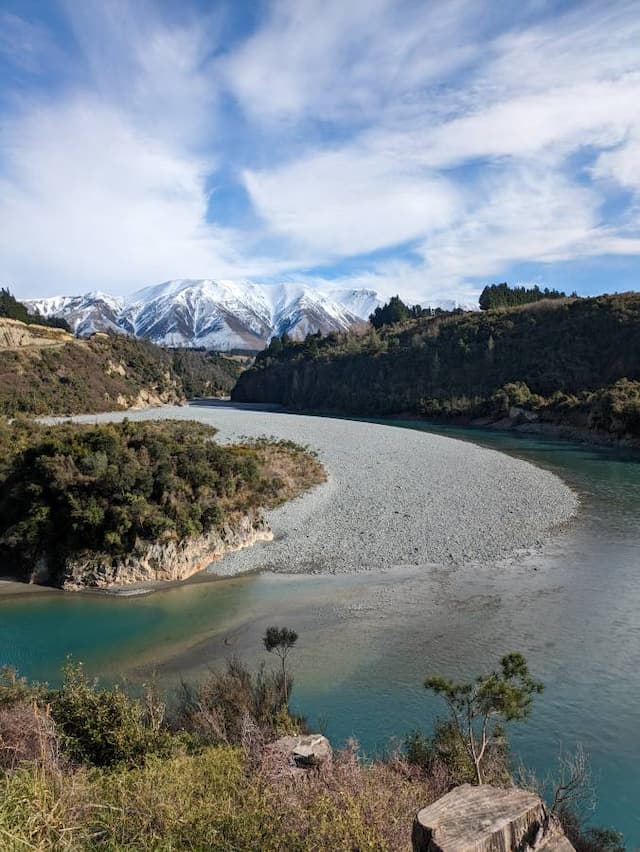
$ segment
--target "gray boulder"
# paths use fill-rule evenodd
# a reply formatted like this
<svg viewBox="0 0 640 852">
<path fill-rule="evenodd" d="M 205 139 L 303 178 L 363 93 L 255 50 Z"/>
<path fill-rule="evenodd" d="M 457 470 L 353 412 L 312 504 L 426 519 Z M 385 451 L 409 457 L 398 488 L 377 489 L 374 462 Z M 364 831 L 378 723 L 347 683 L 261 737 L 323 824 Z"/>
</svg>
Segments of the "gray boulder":
<svg viewBox="0 0 640 852">
<path fill-rule="evenodd" d="M 333 753 L 329 740 L 321 734 L 311 734 L 296 736 L 285 736 L 271 744 L 271 750 L 287 757 L 291 765 L 303 769 L 317 767 L 330 760 Z"/>
</svg>

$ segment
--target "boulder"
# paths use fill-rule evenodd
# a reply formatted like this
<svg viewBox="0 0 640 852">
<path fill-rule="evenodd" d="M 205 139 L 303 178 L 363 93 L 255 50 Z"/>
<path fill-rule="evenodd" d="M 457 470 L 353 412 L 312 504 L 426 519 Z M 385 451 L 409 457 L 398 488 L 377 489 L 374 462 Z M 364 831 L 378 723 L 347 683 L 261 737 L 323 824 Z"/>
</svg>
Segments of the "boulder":
<svg viewBox="0 0 640 852">
<path fill-rule="evenodd" d="M 296 736 L 285 736 L 271 744 L 271 750 L 287 757 L 291 766 L 303 769 L 307 769 L 319 766 L 332 758 L 332 748 L 328 739 L 320 734 L 311 734 Z"/>
<path fill-rule="evenodd" d="M 431 805 L 419 811 L 414 822 L 412 838 L 414 852 L 524 852 L 541 849 L 546 851 L 570 852 L 573 848 L 539 797 L 531 792 L 515 788 L 503 789 L 487 785 L 475 786 L 466 784 L 456 788 Z"/>
<path fill-rule="evenodd" d="M 517 406 L 511 406 L 509 410 L 509 418 L 516 423 L 532 423 L 539 420 L 539 415 L 537 412 Z"/>
</svg>

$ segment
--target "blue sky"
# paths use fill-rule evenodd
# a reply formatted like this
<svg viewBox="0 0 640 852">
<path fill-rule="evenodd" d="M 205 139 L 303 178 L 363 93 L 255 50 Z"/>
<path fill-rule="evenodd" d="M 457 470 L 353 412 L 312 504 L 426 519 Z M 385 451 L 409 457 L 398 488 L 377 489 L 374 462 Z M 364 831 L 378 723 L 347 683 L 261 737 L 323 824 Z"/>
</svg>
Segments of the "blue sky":
<svg viewBox="0 0 640 852">
<path fill-rule="evenodd" d="M 637 288 L 640 256 L 640 6 L 633 2 L 517 2 L 378 0 L 241 0 L 0 0 L 0 280 L 22 297 L 103 290 L 122 295 L 148 284 L 180 277 L 323 283 L 370 287 L 423 303 L 444 297 L 471 302 L 484 282 L 535 282 L 587 294 Z"/>
</svg>

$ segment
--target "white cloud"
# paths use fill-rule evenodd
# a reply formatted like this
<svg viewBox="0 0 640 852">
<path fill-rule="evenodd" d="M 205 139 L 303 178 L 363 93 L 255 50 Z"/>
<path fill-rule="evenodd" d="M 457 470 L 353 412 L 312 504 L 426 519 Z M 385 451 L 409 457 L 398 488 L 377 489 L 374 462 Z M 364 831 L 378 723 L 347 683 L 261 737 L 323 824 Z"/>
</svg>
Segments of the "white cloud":
<svg viewBox="0 0 640 852">
<path fill-rule="evenodd" d="M 0 253 L 3 259 L 3 278 L 40 291 L 101 288 L 120 290 L 159 279 L 185 274 L 202 275 L 227 273 L 239 264 L 231 249 L 232 235 L 203 224 L 207 201 L 204 185 L 204 165 L 192 157 L 184 156 L 149 135 L 142 134 L 118 112 L 109 107 L 78 101 L 36 110 L 26 118 L 3 127 L 7 176 L 0 180 Z"/>
<path fill-rule="evenodd" d="M 438 81 L 479 54 L 481 45 L 471 40 L 481 13 L 478 5 L 468 0 L 452 0 L 427 4 L 413 0 L 310 0 L 275 0 L 262 27 L 222 63 L 223 71 L 231 89 L 249 114 L 265 121 L 336 120 L 354 124 L 380 117 L 381 110 L 396 111 L 399 99 L 420 98 L 423 87 L 430 81 Z"/>
<path fill-rule="evenodd" d="M 479 184 L 463 217 L 450 227 L 435 232 L 426 239 L 423 249 L 429 279 L 452 282 L 460 279 L 498 275 L 508 264 L 534 259 L 541 263 L 569 259 L 584 252 L 580 248 L 588 238 L 597 239 L 598 198 L 593 191 L 573 184 L 561 174 L 549 170 L 545 163 L 530 162 L 515 169 L 509 167 L 497 169 Z"/>
<path fill-rule="evenodd" d="M 401 264 L 383 272 L 411 287 L 421 275 L 425 294 L 443 286 L 458 288 L 475 277 L 501 275 L 510 264 L 529 261 L 547 263 L 610 253 L 637 254 L 637 229 L 615 227 L 602 220 L 602 208 L 608 196 L 600 178 L 606 177 L 628 188 L 640 188 L 637 104 L 640 100 L 640 17 L 632 4 L 584 5 L 569 14 L 495 35 L 483 45 L 485 55 L 452 85 L 433 87 L 426 70 L 420 88 L 419 63 L 412 63 L 391 84 L 399 104 L 381 111 L 368 127 L 330 153 L 321 149 L 268 170 L 246 173 L 246 184 L 255 205 L 271 229 L 312 250 L 351 256 L 422 237 L 425 262 L 421 269 Z M 310 64 L 312 78 L 300 81 L 285 60 L 278 72 L 296 88 L 296 97 L 281 103 L 276 93 L 274 109 L 325 114 L 325 92 L 332 92 L 343 72 L 338 58 L 344 46 L 318 39 L 327 56 L 323 79 Z M 421 17 L 404 20 L 403 28 L 379 27 L 389 9 L 377 3 L 369 18 L 395 44 L 414 45 L 426 32 Z M 264 52 L 274 55 L 294 32 L 280 14 L 256 39 L 258 50 L 254 68 L 264 68 Z M 246 107 L 263 115 L 274 105 L 265 92 L 272 79 L 256 74 L 252 86 L 239 88 Z M 603 150 L 591 170 L 570 159 L 576 154 L 590 155 Z M 378 95 L 385 96 L 388 66 L 380 62 Z M 295 34 L 303 45 L 314 36 L 299 20 Z M 349 103 L 352 75 L 348 70 L 344 79 L 343 105 Z M 464 55 L 478 59 L 479 42 Z M 366 57 L 376 57 L 375 47 L 367 46 Z M 369 80 L 376 81 L 376 65 L 372 63 Z M 453 40 L 454 48 L 464 43 L 459 33 Z M 335 11 L 330 4 L 326 13 L 329 21 Z"/>
<path fill-rule="evenodd" d="M 209 15 L 187 4 L 161 5 L 153 0 L 64 0 L 77 48 L 62 51 L 40 24 L 11 17 L 14 38 L 0 43 L 15 65 L 31 76 L 55 64 L 56 87 L 44 95 L 25 91 L 5 93 L 14 110 L 1 116 L 0 201 L 0 277 L 25 294 L 102 288 L 121 292 L 168 277 L 268 277 L 350 260 L 365 269 L 346 278 L 373 282 L 385 292 L 406 292 L 411 299 L 454 297 L 469 302 L 475 278 L 504 276 L 510 264 L 525 262 L 549 263 L 604 254 L 639 254 L 640 212 L 640 18 L 636 2 L 579 3 L 562 15 L 536 0 L 507 6 L 464 0 L 428 3 L 408 0 L 272 0 L 254 34 L 237 42 L 222 42 L 219 6 Z M 207 224 L 207 212 L 226 192 L 209 197 L 210 176 L 217 169 L 241 176 L 258 219 L 240 230 Z M 367 255 L 408 243 L 419 246 L 419 262 L 365 260 Z M 622 206 L 611 218 L 612 199 Z M 215 221 L 225 222 L 224 206 Z"/>
<path fill-rule="evenodd" d="M 324 253 L 326 259 L 369 252 L 415 239 L 434 227 L 439 227 L 451 220 L 459 206 L 458 192 L 445 180 L 421 171 L 389 154 L 373 153 L 354 147 L 337 152 L 321 153 L 271 172 L 245 172 L 245 182 L 255 207 L 274 231 L 285 235 L 311 253 Z"/>
</svg>

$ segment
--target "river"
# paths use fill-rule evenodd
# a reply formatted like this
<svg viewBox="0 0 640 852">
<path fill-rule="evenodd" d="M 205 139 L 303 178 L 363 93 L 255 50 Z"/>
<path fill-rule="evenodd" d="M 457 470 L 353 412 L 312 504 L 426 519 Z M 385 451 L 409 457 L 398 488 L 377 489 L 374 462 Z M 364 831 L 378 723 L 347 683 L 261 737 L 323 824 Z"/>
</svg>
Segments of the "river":
<svg viewBox="0 0 640 852">
<path fill-rule="evenodd" d="M 85 661 L 89 671 L 111 679 L 123 673 L 133 681 L 155 670 L 163 683 L 194 676 L 233 653 L 254 663 L 263 658 L 259 639 L 269 623 L 285 623 L 297 629 L 301 637 L 292 660 L 296 679 L 294 707 L 326 730 L 335 743 L 356 735 L 364 750 L 372 753 L 416 726 L 428 727 L 444 707 L 421 687 L 426 674 L 439 673 L 466 678 L 487 669 L 509 650 L 522 651 L 545 687 L 528 722 L 512 727 L 514 754 L 542 775 L 555 767 L 560 752 L 571 752 L 579 742 L 589 755 L 599 799 L 593 821 L 621 829 L 630 847 L 640 846 L 640 530 L 640 454 L 479 430 L 432 427 L 421 423 L 396 421 L 396 425 L 442 433 L 510 453 L 556 472 L 582 496 L 579 517 L 540 552 L 511 564 L 477 565 L 418 573 L 408 570 L 380 574 L 296 576 L 257 574 L 225 580 L 189 582 L 145 597 L 113 598 L 52 592 L 0 597 L 0 658 L 27 675 L 55 682 L 67 653 Z"/>
</svg>

